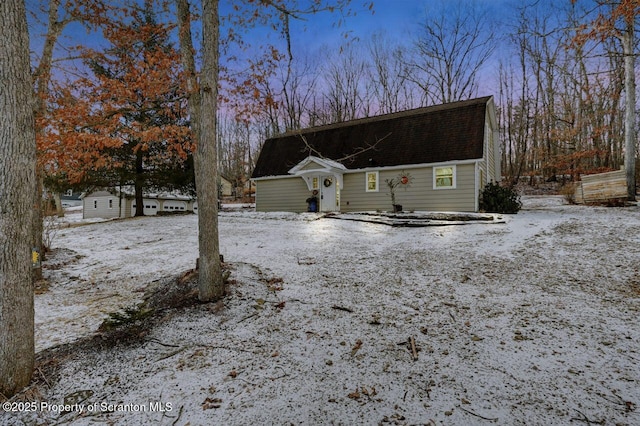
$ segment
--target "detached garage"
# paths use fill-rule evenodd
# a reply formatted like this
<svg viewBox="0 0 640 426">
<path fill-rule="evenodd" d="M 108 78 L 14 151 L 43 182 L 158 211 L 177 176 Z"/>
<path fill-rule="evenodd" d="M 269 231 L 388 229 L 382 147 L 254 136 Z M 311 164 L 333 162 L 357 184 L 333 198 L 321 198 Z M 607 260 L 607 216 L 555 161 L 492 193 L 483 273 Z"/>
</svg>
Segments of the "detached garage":
<svg viewBox="0 0 640 426">
<path fill-rule="evenodd" d="M 171 200 L 166 200 L 163 202 L 163 206 L 162 210 L 165 211 L 187 211 L 187 202 L 185 201 Z"/>
<path fill-rule="evenodd" d="M 144 210 L 143 212 L 145 216 L 149 216 L 157 214 L 160 208 L 160 201 L 151 199 L 145 198 L 143 200 L 144 206 Z M 132 200 L 131 207 L 131 211 L 130 216 L 135 216 L 136 208 L 137 206 L 135 200 Z"/>
<path fill-rule="evenodd" d="M 99 190 L 87 193 L 81 195 L 83 208 L 83 218 L 103 218 L 107 219 L 114 218 L 125 218 L 135 216 L 136 204 L 132 190 L 122 188 L 122 190 Z M 194 212 L 194 207 L 195 199 L 188 196 L 176 193 L 152 193 L 144 195 L 144 215 L 149 216 L 157 215 L 160 212 Z"/>
</svg>

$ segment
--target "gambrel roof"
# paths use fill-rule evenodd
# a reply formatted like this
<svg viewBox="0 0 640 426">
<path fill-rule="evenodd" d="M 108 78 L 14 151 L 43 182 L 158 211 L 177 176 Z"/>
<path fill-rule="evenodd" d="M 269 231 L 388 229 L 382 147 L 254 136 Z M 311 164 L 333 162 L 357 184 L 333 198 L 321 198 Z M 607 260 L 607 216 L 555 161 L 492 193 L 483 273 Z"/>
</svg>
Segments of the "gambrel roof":
<svg viewBox="0 0 640 426">
<path fill-rule="evenodd" d="M 493 97 L 484 97 L 475 99 L 415 109 L 401 112 L 289 132 L 266 141 L 259 156 L 252 178 L 287 175 L 292 168 L 310 155 L 338 162 L 350 170 L 359 169 L 434 163 L 478 159 L 482 159 L 487 104 Z"/>
</svg>

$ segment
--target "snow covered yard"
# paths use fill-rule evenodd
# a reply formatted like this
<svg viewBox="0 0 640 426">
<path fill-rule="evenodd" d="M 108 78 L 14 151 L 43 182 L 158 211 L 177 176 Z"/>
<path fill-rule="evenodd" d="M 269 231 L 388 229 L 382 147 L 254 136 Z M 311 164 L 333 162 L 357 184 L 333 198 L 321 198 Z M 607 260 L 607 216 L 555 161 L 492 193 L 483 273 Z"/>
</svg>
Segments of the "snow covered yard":
<svg viewBox="0 0 640 426">
<path fill-rule="evenodd" d="M 395 228 L 380 224 L 324 219 L 314 214 L 223 212 L 220 217 L 220 250 L 232 267 L 229 295 L 222 302 L 175 310 L 140 340 L 128 344 L 105 341 L 103 347 L 80 347 L 59 359 L 57 372 L 21 396 L 40 403 L 36 412 L 0 413 L 1 424 L 287 424 L 337 424 L 554 425 L 579 424 L 640 425 L 640 208 L 606 208 L 563 205 L 560 197 L 527 197 L 524 210 L 500 224 Z M 108 314 L 140 301 L 143 290 L 194 267 L 197 255 L 196 216 L 142 218 L 61 229 L 54 243 L 58 251 L 48 262 L 49 290 L 36 296 L 36 334 L 38 351 L 92 335 Z M 82 401 L 74 410 L 62 414 L 51 405 Z"/>
</svg>

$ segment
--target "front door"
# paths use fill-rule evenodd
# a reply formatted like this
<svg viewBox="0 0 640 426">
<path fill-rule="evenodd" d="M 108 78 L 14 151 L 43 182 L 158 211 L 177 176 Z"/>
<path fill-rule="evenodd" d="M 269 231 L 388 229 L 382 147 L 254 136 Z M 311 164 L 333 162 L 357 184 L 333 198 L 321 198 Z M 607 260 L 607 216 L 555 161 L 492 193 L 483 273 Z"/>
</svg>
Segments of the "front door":
<svg viewBox="0 0 640 426">
<path fill-rule="evenodd" d="M 337 187 L 336 180 L 335 176 L 320 176 L 320 211 L 326 212 L 333 211 L 337 211 L 340 209 L 337 205 Z"/>
</svg>

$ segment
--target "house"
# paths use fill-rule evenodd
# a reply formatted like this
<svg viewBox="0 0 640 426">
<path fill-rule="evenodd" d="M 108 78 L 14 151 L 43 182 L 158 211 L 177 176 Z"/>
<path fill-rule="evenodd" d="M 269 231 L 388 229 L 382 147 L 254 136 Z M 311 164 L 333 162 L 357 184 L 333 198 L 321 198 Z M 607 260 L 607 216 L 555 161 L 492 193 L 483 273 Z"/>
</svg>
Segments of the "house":
<svg viewBox="0 0 640 426">
<path fill-rule="evenodd" d="M 233 184 L 232 183 L 229 179 L 222 175 L 220 175 L 220 179 L 219 183 L 220 193 L 221 197 L 228 198 L 233 196 L 234 192 Z"/>
<path fill-rule="evenodd" d="M 313 206 L 315 198 L 319 211 L 367 211 L 392 209 L 391 193 L 395 195 L 395 204 L 402 205 L 402 210 L 441 211 L 479 211 L 479 194 L 486 183 L 500 180 L 500 156 L 495 108 L 493 96 L 415 109 L 407 111 L 290 132 L 266 141 L 258 158 L 252 177 L 256 184 L 256 210 L 304 212 Z"/>
<path fill-rule="evenodd" d="M 71 189 L 70 189 L 60 195 L 61 205 L 63 208 L 80 206 L 82 205 L 81 192 L 75 192 Z"/>
<path fill-rule="evenodd" d="M 98 190 L 88 193 L 82 194 L 83 216 L 84 219 L 93 218 L 125 218 L 135 216 L 136 204 L 133 188 L 128 187 L 124 187 L 119 190 L 114 189 L 108 190 Z M 155 215 L 159 212 L 181 212 L 194 211 L 194 198 L 185 195 L 174 193 L 146 193 L 143 198 L 145 215 Z"/>
</svg>

